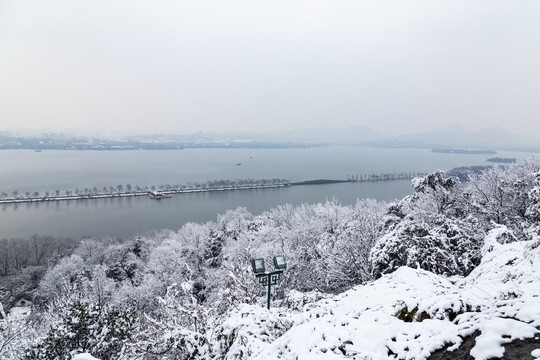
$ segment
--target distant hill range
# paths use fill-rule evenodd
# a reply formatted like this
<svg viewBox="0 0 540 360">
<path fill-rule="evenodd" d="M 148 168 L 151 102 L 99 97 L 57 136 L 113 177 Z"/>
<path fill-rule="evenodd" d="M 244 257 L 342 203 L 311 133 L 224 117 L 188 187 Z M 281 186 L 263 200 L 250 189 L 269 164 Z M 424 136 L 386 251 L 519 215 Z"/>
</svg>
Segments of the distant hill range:
<svg viewBox="0 0 540 360">
<path fill-rule="evenodd" d="M 386 136 L 366 127 L 336 128 L 300 129 L 287 132 L 264 134 L 274 140 L 281 140 L 291 142 L 301 142 L 310 144 L 357 145 L 397 148 L 430 148 L 496 150 L 508 150 L 540 152 L 540 140 L 519 135 L 505 129 L 493 127 L 475 131 L 470 131 L 458 126 L 446 126 L 434 130 L 397 136 Z"/>
<path fill-rule="evenodd" d="M 125 137 L 131 140 L 144 140 L 160 138 L 163 140 L 173 140 L 190 143 L 206 143 L 215 142 L 230 143 L 235 142 L 284 143 L 315 146 L 342 144 L 358 145 L 366 142 L 380 140 L 384 139 L 384 136 L 367 127 L 333 128 L 325 127 L 327 128 L 300 129 L 296 129 L 288 131 L 272 132 L 229 132 L 225 133 L 211 132 L 200 132 L 192 134 L 178 135 L 146 135 Z"/>
<path fill-rule="evenodd" d="M 382 147 L 394 147 L 399 148 L 403 147 L 414 148 L 449 148 L 510 150 L 523 151 L 540 152 L 540 139 L 536 139 L 518 135 L 507 130 L 499 128 L 488 128 L 476 131 L 470 131 L 460 127 L 452 126 L 420 133 L 416 133 L 364 142 L 367 145 Z"/>
<path fill-rule="evenodd" d="M 288 131 L 265 133 L 249 132 L 214 133 L 208 132 L 185 135 L 164 135 L 162 140 L 175 141 L 194 144 L 228 144 L 232 146 L 243 144 L 267 144 L 295 146 L 356 145 L 392 148 L 469 149 L 490 150 L 510 150 L 540 152 L 540 139 L 528 138 L 500 128 L 488 128 L 477 131 L 470 131 L 458 126 L 448 126 L 424 132 L 395 136 L 386 136 L 366 127 L 334 128 L 330 127 L 309 129 L 297 129 Z M 149 135 L 144 137 L 132 137 L 131 139 L 142 140 L 147 137 L 155 137 L 155 135 Z"/>
<path fill-rule="evenodd" d="M 120 150 L 147 149 L 221 148 L 274 148 L 307 147 L 334 145 L 352 145 L 391 148 L 428 148 L 446 152 L 459 153 L 487 152 L 487 150 L 507 150 L 533 152 L 540 152 L 540 140 L 515 134 L 502 128 L 488 128 L 476 131 L 470 131 L 458 126 L 447 126 L 433 130 L 397 136 L 386 136 L 366 127 L 298 129 L 287 131 L 266 133 L 252 132 L 230 132 L 226 133 L 204 132 L 189 134 L 149 134 L 125 136 L 113 138 L 79 137 L 57 134 L 46 134 L 39 136 L 15 136 L 6 132 L 0 132 L 0 149 L 37 149 Z"/>
</svg>

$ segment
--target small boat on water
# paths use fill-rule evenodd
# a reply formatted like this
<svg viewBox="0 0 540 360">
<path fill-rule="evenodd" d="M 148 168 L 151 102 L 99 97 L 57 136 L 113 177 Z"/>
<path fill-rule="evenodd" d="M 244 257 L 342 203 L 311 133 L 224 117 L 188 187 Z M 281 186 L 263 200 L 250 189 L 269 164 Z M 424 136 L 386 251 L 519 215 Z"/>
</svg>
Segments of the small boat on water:
<svg viewBox="0 0 540 360">
<path fill-rule="evenodd" d="M 160 200 L 163 198 L 172 198 L 172 195 L 168 194 L 163 194 L 159 192 L 155 191 L 151 191 L 150 193 L 149 191 L 149 198 L 152 199 Z"/>
</svg>

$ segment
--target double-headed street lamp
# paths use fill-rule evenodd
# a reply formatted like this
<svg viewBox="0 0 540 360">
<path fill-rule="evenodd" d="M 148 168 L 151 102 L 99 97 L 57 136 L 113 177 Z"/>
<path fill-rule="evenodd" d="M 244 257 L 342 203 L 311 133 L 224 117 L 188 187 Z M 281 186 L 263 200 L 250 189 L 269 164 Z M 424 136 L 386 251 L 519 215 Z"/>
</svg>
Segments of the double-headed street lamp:
<svg viewBox="0 0 540 360">
<path fill-rule="evenodd" d="M 277 256 L 274 256 L 273 260 L 275 271 L 267 273 L 265 273 L 265 262 L 263 258 L 255 259 L 251 260 L 253 271 L 258 279 L 260 284 L 267 287 L 267 309 L 270 309 L 270 304 L 271 286 L 276 284 L 281 280 L 281 275 L 286 268 L 286 263 L 285 258 L 282 254 Z"/>
</svg>

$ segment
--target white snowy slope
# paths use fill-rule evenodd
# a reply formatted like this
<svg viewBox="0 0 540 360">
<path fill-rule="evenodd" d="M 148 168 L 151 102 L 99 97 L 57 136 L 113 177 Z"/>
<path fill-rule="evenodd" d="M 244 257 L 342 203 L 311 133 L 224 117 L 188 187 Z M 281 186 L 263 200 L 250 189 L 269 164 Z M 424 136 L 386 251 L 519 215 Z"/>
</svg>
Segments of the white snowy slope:
<svg viewBox="0 0 540 360">
<path fill-rule="evenodd" d="M 540 239 L 502 245 L 490 240 L 496 238 L 496 232 L 487 237 L 482 264 L 467 277 L 448 279 L 425 271 L 404 267 L 368 285 L 356 287 L 342 294 L 299 306 L 296 310 L 277 308 L 270 311 L 256 306 L 245 306 L 228 318 L 220 330 L 223 351 L 227 358 L 288 359 L 425 359 L 434 351 L 450 344 L 454 350 L 462 343 L 462 337 L 473 334 L 477 329 L 481 332 L 470 354 L 477 360 L 503 356 L 504 349 L 501 345 L 514 340 L 538 336 L 540 321 Z M 295 293 L 297 301 L 301 302 L 300 295 Z"/>
</svg>

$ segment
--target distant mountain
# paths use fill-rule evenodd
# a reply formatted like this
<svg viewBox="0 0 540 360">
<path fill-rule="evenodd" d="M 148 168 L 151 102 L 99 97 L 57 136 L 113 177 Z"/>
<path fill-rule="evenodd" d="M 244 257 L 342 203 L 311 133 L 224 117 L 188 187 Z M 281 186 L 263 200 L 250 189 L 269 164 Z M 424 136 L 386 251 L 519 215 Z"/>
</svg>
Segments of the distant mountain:
<svg viewBox="0 0 540 360">
<path fill-rule="evenodd" d="M 470 131 L 457 126 L 450 126 L 436 129 L 420 133 L 416 133 L 393 137 L 390 137 L 379 140 L 366 143 L 366 145 L 385 147 L 431 148 L 435 147 L 483 149 L 510 150 L 540 152 L 540 139 L 536 139 L 518 135 L 507 130 L 495 127 L 474 131 Z"/>
</svg>

